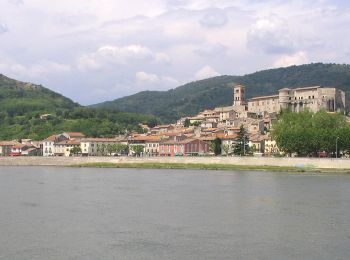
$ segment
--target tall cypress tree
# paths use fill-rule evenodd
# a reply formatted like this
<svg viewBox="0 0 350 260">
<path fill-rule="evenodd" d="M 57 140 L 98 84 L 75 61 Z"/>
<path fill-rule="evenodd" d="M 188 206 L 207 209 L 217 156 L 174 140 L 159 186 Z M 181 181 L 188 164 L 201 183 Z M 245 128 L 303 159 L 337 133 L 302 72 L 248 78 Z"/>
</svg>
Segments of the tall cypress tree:
<svg viewBox="0 0 350 260">
<path fill-rule="evenodd" d="M 236 145 L 235 143 L 234 148 L 234 154 L 237 155 L 243 156 L 247 154 L 249 154 L 249 138 L 246 130 L 242 124 L 238 133 Z"/>
</svg>

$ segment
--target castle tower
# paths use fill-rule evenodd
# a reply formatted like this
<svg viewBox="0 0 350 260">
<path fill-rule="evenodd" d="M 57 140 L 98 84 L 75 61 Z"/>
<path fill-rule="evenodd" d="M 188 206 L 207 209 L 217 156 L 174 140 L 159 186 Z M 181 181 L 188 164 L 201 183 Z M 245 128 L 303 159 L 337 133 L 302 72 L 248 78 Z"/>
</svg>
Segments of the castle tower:
<svg viewBox="0 0 350 260">
<path fill-rule="evenodd" d="M 284 88 L 279 90 L 279 99 L 280 109 L 287 109 L 288 107 L 288 105 L 290 101 L 289 99 L 290 95 L 289 96 L 290 89 L 286 88 Z"/>
<path fill-rule="evenodd" d="M 234 85 L 233 102 L 233 106 L 244 106 L 246 105 L 245 92 L 245 86 L 241 85 L 236 85 L 235 87 Z"/>
</svg>

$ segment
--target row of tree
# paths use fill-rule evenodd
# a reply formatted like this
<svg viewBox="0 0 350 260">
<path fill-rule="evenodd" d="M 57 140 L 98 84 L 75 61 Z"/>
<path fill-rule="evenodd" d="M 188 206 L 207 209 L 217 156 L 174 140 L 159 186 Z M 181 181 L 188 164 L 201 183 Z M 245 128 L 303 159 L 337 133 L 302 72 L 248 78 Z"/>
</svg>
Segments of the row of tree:
<svg viewBox="0 0 350 260">
<path fill-rule="evenodd" d="M 97 151 L 100 155 L 105 156 L 109 156 L 117 154 L 118 155 L 128 155 L 130 150 L 137 156 L 139 156 L 143 153 L 144 149 L 144 145 L 131 145 L 131 146 L 124 144 L 103 144 L 97 146 Z M 73 155 L 78 155 L 82 152 L 80 147 L 73 147 L 69 152 Z"/>
<path fill-rule="evenodd" d="M 339 154 L 339 150 L 345 153 L 350 153 L 350 125 L 347 121 L 346 116 L 336 113 L 328 113 L 324 111 L 313 113 L 307 110 L 299 113 L 295 113 L 284 111 L 278 116 L 278 120 L 273 125 L 272 135 L 280 150 L 289 155 L 294 154 L 301 156 L 320 156 L 321 153 L 331 155 Z"/>
</svg>

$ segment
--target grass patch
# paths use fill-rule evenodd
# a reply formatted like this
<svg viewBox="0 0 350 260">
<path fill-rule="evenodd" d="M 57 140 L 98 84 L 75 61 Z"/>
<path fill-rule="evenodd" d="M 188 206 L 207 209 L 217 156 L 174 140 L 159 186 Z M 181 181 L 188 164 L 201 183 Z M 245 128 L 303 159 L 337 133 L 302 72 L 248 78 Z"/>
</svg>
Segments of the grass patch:
<svg viewBox="0 0 350 260">
<path fill-rule="evenodd" d="M 125 168 L 148 169 L 184 169 L 207 170 L 245 170 L 268 171 L 291 172 L 302 172 L 311 171 L 315 172 L 316 170 L 302 168 L 298 167 L 280 166 L 271 166 L 265 165 L 261 166 L 253 165 L 243 165 L 221 164 L 197 164 L 175 163 L 114 163 L 100 162 L 98 163 L 89 163 L 76 165 L 73 167 L 80 167 L 103 168 Z"/>
</svg>

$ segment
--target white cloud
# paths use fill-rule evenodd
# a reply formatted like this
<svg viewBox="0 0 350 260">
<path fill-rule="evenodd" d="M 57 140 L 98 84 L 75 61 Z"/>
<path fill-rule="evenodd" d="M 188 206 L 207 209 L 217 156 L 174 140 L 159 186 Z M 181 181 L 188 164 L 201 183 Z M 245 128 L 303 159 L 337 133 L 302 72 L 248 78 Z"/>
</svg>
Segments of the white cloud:
<svg viewBox="0 0 350 260">
<path fill-rule="evenodd" d="M 153 86 L 162 85 L 169 88 L 170 87 L 174 87 L 178 86 L 179 82 L 175 79 L 171 77 L 167 76 L 159 76 L 155 74 L 149 73 L 143 72 L 145 71 L 139 71 L 141 72 L 137 72 L 135 76 L 136 82 L 138 85 L 143 86 Z"/>
<path fill-rule="evenodd" d="M 34 80 L 57 90 L 83 104 L 89 104 L 106 99 L 112 99 L 147 89 L 165 90 L 189 81 L 223 74 L 240 75 L 275 66 L 283 66 L 308 62 L 329 62 L 350 63 L 349 49 L 350 37 L 348 33 L 350 2 L 343 1 L 321 0 L 312 1 L 300 0 L 283 1 L 229 0 L 131 0 L 127 1 L 117 0 L 63 0 L 58 1 L 32 0 L 1 0 L 0 5 L 1 29 L 0 46 L 0 72 L 21 80 L 28 81 Z M 144 72 L 151 75 L 139 75 L 139 80 L 135 79 L 138 72 Z"/>
<path fill-rule="evenodd" d="M 255 50 L 260 50 L 267 53 L 290 53 L 294 48 L 294 44 L 291 38 L 288 27 L 288 23 L 283 19 L 275 15 L 273 15 L 267 18 L 258 19 L 251 27 L 248 33 L 247 40 L 248 48 Z"/>
<path fill-rule="evenodd" d="M 17 79 L 27 78 L 32 79 L 42 79 L 45 77 L 52 75 L 61 75 L 69 73 L 71 70 L 71 66 L 66 64 L 61 64 L 56 62 L 50 61 L 44 60 L 46 61 L 41 61 L 35 64 L 32 64 L 27 66 L 3 57 L 2 61 L 0 61 L 0 70 L 8 75 L 13 77 Z"/>
<path fill-rule="evenodd" d="M 98 69 L 105 65 L 116 64 L 123 65 L 127 65 L 136 62 L 161 62 L 161 63 L 170 61 L 169 57 L 164 53 L 155 53 L 150 49 L 144 46 L 138 45 L 131 45 L 119 47 L 119 46 L 106 45 L 101 47 L 95 52 L 87 54 L 82 55 L 78 60 L 78 68 L 81 70 L 91 70 Z"/>
<path fill-rule="evenodd" d="M 152 74 L 144 72 L 137 72 L 136 75 L 136 79 L 138 84 L 151 84 L 159 81 L 160 79 L 156 74 Z"/>
<path fill-rule="evenodd" d="M 274 62 L 274 67 L 286 67 L 294 65 L 298 65 L 305 64 L 309 62 L 309 60 L 306 53 L 302 51 L 300 51 L 292 55 L 284 55 Z"/>
<path fill-rule="evenodd" d="M 194 77 L 196 80 L 200 80 L 212 77 L 219 76 L 220 74 L 214 69 L 211 66 L 207 65 L 203 67 L 195 73 Z"/>
</svg>

